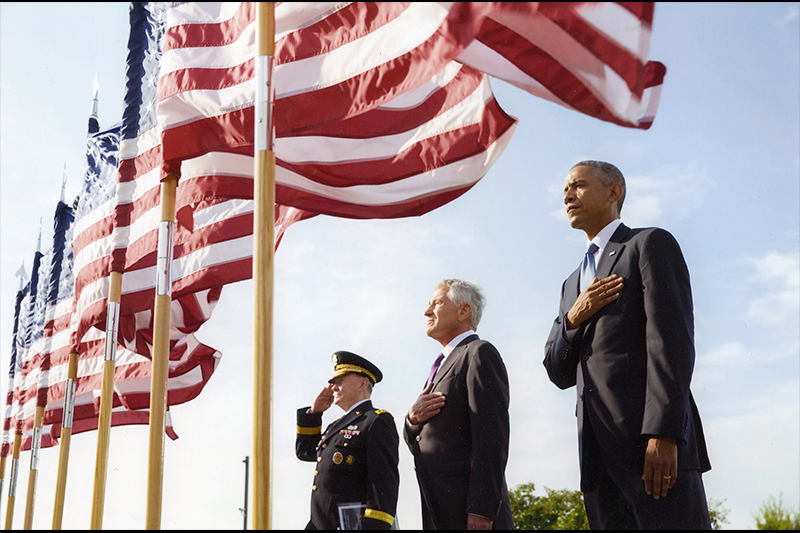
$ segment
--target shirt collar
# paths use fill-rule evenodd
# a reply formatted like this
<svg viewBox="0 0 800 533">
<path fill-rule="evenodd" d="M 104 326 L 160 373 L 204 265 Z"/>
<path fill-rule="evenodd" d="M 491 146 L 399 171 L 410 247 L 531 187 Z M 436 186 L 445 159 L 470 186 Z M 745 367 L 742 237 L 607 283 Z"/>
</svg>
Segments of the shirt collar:
<svg viewBox="0 0 800 533">
<path fill-rule="evenodd" d="M 350 407 L 350 409 L 344 414 L 347 414 L 354 410 L 356 407 L 370 400 L 370 398 L 366 398 L 356 403 Z"/>
<path fill-rule="evenodd" d="M 476 334 L 474 330 L 471 329 L 457 336 L 447 343 L 442 352 L 445 358 L 460 344 L 463 340 L 471 335 L 475 335 Z"/>
<path fill-rule="evenodd" d="M 603 252 L 604 249 L 617 229 L 622 223 L 621 219 L 615 219 L 604 227 L 587 245 L 587 247 L 592 243 L 598 246 L 598 250 L 594 253 L 596 257 Z"/>
</svg>

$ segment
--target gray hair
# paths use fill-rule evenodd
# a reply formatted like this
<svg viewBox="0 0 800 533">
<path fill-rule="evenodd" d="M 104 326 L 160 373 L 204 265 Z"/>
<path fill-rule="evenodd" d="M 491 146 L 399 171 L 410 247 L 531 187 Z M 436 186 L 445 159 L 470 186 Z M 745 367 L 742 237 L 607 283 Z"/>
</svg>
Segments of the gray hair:
<svg viewBox="0 0 800 533">
<path fill-rule="evenodd" d="M 471 308 L 471 315 L 470 317 L 472 329 L 476 330 L 481 319 L 486 300 L 481 290 L 476 284 L 459 279 L 442 279 L 435 289 L 447 288 L 447 296 L 457 308 L 466 303 L 470 304 Z"/>
<path fill-rule="evenodd" d="M 620 184 L 622 187 L 622 194 L 617 202 L 618 213 L 620 213 L 626 196 L 626 184 L 624 176 L 618 168 L 612 164 L 603 161 L 585 160 L 573 165 L 572 169 L 579 166 L 585 166 L 593 168 L 592 174 L 599 179 L 604 186 L 608 187 L 614 184 Z"/>
</svg>

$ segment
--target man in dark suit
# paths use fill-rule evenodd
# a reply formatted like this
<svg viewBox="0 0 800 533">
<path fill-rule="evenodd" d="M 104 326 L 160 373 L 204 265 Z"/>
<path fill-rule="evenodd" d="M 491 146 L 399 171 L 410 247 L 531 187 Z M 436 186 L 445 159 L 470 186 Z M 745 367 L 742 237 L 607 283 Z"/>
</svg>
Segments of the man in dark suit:
<svg viewBox="0 0 800 533">
<path fill-rule="evenodd" d="M 514 529 L 505 474 L 509 443 L 509 387 L 506 369 L 499 353 L 493 345 L 479 338 L 475 332 L 482 314 L 484 299 L 478 287 L 462 280 L 448 279 L 439 283 L 425 313 L 427 319 L 427 335 L 442 344 L 442 353 L 437 357 L 423 391 L 408 412 L 404 426 L 404 438 L 414 457 L 417 478 L 421 493 L 423 529 Z"/>
<path fill-rule="evenodd" d="M 312 487 L 311 504 L 311 518 L 305 529 L 391 529 L 394 524 L 399 487 L 398 463 L 399 459 L 399 438 L 394 419 L 389 412 L 374 408 L 370 399 L 373 386 L 382 380 L 381 370 L 364 358 L 348 351 L 338 351 L 333 356 L 334 374 L 311 406 L 297 409 L 296 455 L 301 460 L 317 463 Z M 334 403 L 346 412 L 342 417 L 332 423 L 322 432 L 322 415 Z"/>
<path fill-rule="evenodd" d="M 564 201 L 571 227 L 584 231 L 590 242 L 583 265 L 563 283 L 559 313 L 547 341 L 544 363 L 551 381 L 563 390 L 576 385 L 581 485 L 591 529 L 711 529 L 701 473 L 710 469 L 700 418 L 690 390 L 695 356 L 692 300 L 689 273 L 679 246 L 671 234 L 660 228 L 629 229 L 619 219 L 626 190 L 624 178 L 616 167 L 606 162 L 584 161 L 573 166 L 566 179 Z"/>
</svg>

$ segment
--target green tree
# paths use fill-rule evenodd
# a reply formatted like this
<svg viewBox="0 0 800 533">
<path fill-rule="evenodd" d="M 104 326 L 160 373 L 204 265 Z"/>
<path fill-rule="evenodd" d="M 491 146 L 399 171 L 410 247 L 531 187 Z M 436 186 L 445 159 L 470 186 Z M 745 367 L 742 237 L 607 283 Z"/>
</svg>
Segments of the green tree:
<svg viewBox="0 0 800 533">
<path fill-rule="evenodd" d="M 800 530 L 800 513 L 783 506 L 782 492 L 777 500 L 771 495 L 760 507 L 759 514 L 755 516 L 757 529 L 762 530 Z"/>
<path fill-rule="evenodd" d="M 722 523 L 728 523 L 727 517 L 729 510 L 722 505 L 725 500 L 719 501 L 709 497 L 708 502 L 708 507 L 711 525 L 713 530 L 722 530 Z"/>
<path fill-rule="evenodd" d="M 590 530 L 585 511 L 582 493 L 578 491 L 572 491 L 567 489 L 555 490 L 545 487 L 546 496 L 538 496 L 534 494 L 535 488 L 534 483 L 526 483 L 518 486 L 509 492 L 511 507 L 516 530 Z M 723 506 L 723 502 L 712 499 L 707 500 L 711 524 L 713 530 L 720 530 L 723 523 L 728 523 L 727 517 L 729 510 Z"/>
<path fill-rule="evenodd" d="M 545 487 L 546 496 L 537 496 L 533 493 L 535 488 L 533 483 L 526 483 L 518 486 L 509 492 L 511 507 L 516 529 L 521 530 L 588 530 L 589 526 L 584 507 L 582 493 L 565 489 L 559 490 L 550 489 Z"/>
</svg>

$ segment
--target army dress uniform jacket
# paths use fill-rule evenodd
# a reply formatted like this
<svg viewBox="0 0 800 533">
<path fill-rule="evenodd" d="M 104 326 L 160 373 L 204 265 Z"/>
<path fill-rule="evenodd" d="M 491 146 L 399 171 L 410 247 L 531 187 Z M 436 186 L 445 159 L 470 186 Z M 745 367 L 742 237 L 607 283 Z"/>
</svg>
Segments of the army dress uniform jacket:
<svg viewBox="0 0 800 533">
<path fill-rule="evenodd" d="M 297 423 L 296 456 L 301 460 L 317 463 L 313 481 L 311 499 L 311 519 L 305 529 L 335 529 L 339 527 L 339 505 L 351 503 L 367 504 L 361 527 L 365 529 L 390 529 L 395 518 L 399 487 L 399 438 L 393 417 L 389 412 L 373 408 L 372 403 L 368 400 L 329 425 L 325 431 L 321 433 L 322 413 L 307 414 L 308 407 L 297 410 Z"/>
</svg>

